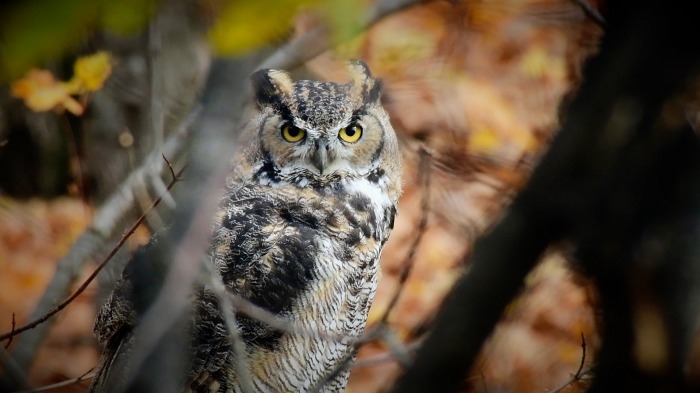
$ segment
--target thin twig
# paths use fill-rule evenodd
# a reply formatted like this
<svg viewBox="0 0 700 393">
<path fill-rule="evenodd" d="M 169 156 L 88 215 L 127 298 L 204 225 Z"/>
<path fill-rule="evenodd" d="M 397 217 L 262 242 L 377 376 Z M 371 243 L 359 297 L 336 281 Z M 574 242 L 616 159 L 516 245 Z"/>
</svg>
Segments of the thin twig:
<svg viewBox="0 0 700 393">
<path fill-rule="evenodd" d="M 343 372 L 349 369 L 352 362 L 355 356 L 355 350 L 347 352 L 340 360 L 332 371 L 328 373 L 313 386 L 309 391 L 312 392 L 321 392 L 325 384 L 331 381 L 338 376 Z"/>
<path fill-rule="evenodd" d="M 393 358 L 400 364 L 405 367 L 410 363 L 408 359 L 408 354 L 416 349 L 418 344 L 414 343 L 402 346 L 397 339 L 395 334 L 387 324 L 380 324 L 370 331 L 364 334 L 358 339 L 350 342 L 353 349 L 347 353 L 336 365 L 333 369 L 324 376 L 309 392 L 317 392 L 321 391 L 324 385 L 335 378 L 343 372 L 351 368 L 357 350 L 366 343 L 376 341 L 380 341 L 388 347 Z"/>
<path fill-rule="evenodd" d="M 567 387 L 577 381 L 583 380 L 585 376 L 589 375 L 592 372 L 596 365 L 592 365 L 582 370 L 580 374 L 575 378 L 577 376 L 574 376 L 558 387 L 554 389 L 547 392 L 548 393 L 558 393 L 560 392 Z"/>
<path fill-rule="evenodd" d="M 586 355 L 587 351 L 586 352 L 587 344 L 586 346 L 585 336 L 583 332 L 581 332 L 581 339 L 582 355 L 580 364 L 578 369 L 574 377 L 574 378 L 578 379 L 580 375 L 584 365 L 586 359 Z"/>
<path fill-rule="evenodd" d="M 411 360 L 409 356 L 409 351 L 406 347 L 399 339 L 394 331 L 388 327 L 382 330 L 383 334 L 381 339 L 383 343 L 387 346 L 394 357 L 400 365 L 404 368 L 410 367 Z"/>
<path fill-rule="evenodd" d="M 180 177 L 175 172 L 173 167 L 171 163 L 164 154 L 161 154 L 161 155 L 163 159 L 166 163 L 168 167 L 171 174 L 171 178 L 174 182 L 177 178 L 179 181 Z"/>
<path fill-rule="evenodd" d="M 48 385 L 42 386 L 28 390 L 24 390 L 15 392 L 16 393 L 27 393 L 40 392 L 52 390 L 64 387 L 81 383 L 81 382 L 90 380 L 94 378 L 96 374 L 93 367 L 89 370 L 80 376 L 75 378 L 70 379 L 56 383 Z"/>
<path fill-rule="evenodd" d="M 376 334 L 369 333 L 359 337 L 319 330 L 300 327 L 258 306 L 239 295 L 228 292 L 223 284 L 219 275 L 213 270 L 211 265 L 204 263 L 204 273 L 206 277 L 199 280 L 207 284 L 207 288 L 215 294 L 221 303 L 221 308 L 233 339 L 235 348 L 237 343 L 242 343 L 238 332 L 233 313 L 227 316 L 227 311 L 232 310 L 264 323 L 272 328 L 286 333 L 295 334 L 338 342 L 349 342 L 356 348 L 363 343 L 377 339 Z M 322 380 L 317 389 L 346 369 L 350 364 L 354 351 L 339 362 L 339 367 L 332 372 L 328 377 Z M 395 349 L 395 345 L 389 345 L 395 357 L 399 351 Z M 242 364 L 236 364 L 236 370 L 242 375 L 238 370 L 246 366 Z M 252 385 L 247 389 L 243 390 L 247 391 L 253 389 Z M 244 351 L 244 347 L 238 350 Z M 240 380 L 246 380 L 242 376 Z M 241 355 L 236 357 L 242 359 Z"/>
<path fill-rule="evenodd" d="M 6 348 L 0 346 L 0 366 L 5 366 L 0 368 L 6 372 L 4 377 L 6 381 L 8 380 L 15 384 L 15 386 L 30 388 L 32 386 L 25 373 L 10 354 Z M 0 385 L 0 388 L 5 388 L 5 385 Z"/>
<path fill-rule="evenodd" d="M 269 68 L 291 69 L 302 64 L 324 52 L 330 48 L 330 43 L 328 39 L 328 30 L 322 27 L 317 27 L 289 42 L 277 50 L 258 66 L 258 69 Z M 419 0 L 382 0 L 373 4 L 367 11 L 363 19 L 358 25 L 356 31 L 361 32 L 365 30 L 386 16 L 422 2 Z"/>
<path fill-rule="evenodd" d="M 156 173 L 160 174 L 163 168 L 163 161 L 161 157 L 161 152 L 170 157 L 180 156 L 183 150 L 185 137 L 192 119 L 193 114 L 181 124 L 180 128 L 171 134 L 162 148 L 156 151 L 152 151 L 139 168 L 133 171 L 109 197 L 96 212 L 89 227 L 83 232 L 73 244 L 67 254 L 58 262 L 57 269 L 37 305 L 29 316 L 28 320 L 35 320 L 44 315 L 53 308 L 57 299 L 62 298 L 68 294 L 71 287 L 78 278 L 87 260 L 93 258 L 107 243 L 116 237 L 118 228 L 123 228 L 123 221 L 128 212 L 134 205 L 134 189 L 138 187 L 145 174 Z M 52 321 L 38 325 L 33 329 L 20 336 L 14 346 L 13 357 L 22 369 L 27 369 L 33 360 L 51 325 Z M 7 383 L 4 378 L 0 378 L 0 384 Z"/>
<path fill-rule="evenodd" d="M 397 361 L 395 354 L 391 351 L 387 351 L 373 357 L 367 358 L 356 362 L 351 365 L 353 369 L 369 367 L 391 361 Z M 411 353 L 415 351 L 419 346 L 421 342 L 422 341 L 418 340 L 404 345 L 404 349 L 406 353 Z"/>
<path fill-rule="evenodd" d="M 422 145 L 419 149 L 419 171 L 421 176 L 423 193 L 420 208 L 420 216 L 415 238 L 411 244 L 409 251 L 404 262 L 400 273 L 398 286 L 380 319 L 379 324 L 381 325 L 386 323 L 391 312 L 397 303 L 414 264 L 415 256 L 419 245 L 426 231 L 430 208 L 430 156 Z"/>
<path fill-rule="evenodd" d="M 82 162 L 79 154 L 75 136 L 70 122 L 67 116 L 60 116 L 66 128 L 60 127 L 61 128 L 66 139 L 66 146 L 69 156 L 73 159 L 76 164 L 77 173 L 72 173 L 75 177 L 76 184 L 78 188 L 78 193 L 83 202 L 87 203 L 88 199 L 84 183 L 84 174 Z"/>
<path fill-rule="evenodd" d="M 162 146 L 164 139 L 164 114 L 165 112 L 162 97 L 165 95 L 163 91 L 163 78 L 158 72 L 162 66 L 162 32 L 160 26 L 160 20 L 161 15 L 156 15 L 149 23 L 147 29 L 147 42 L 148 54 L 147 58 L 148 66 L 147 70 L 149 83 L 148 92 L 148 100 L 144 106 L 149 109 L 150 125 L 155 137 L 154 145 L 157 147 Z"/>
<path fill-rule="evenodd" d="M 192 215 L 189 226 L 182 235 L 173 251 L 161 251 L 169 255 L 160 262 L 168 261 L 168 271 L 156 296 L 141 317 L 133 332 L 135 350 L 131 352 L 129 367 L 122 379 L 123 383 L 122 388 L 127 387 L 138 378 L 149 377 L 141 374 L 141 370 L 149 355 L 156 353 L 163 349 L 161 339 L 171 332 L 187 305 L 190 290 L 201 272 L 210 233 L 210 221 L 211 213 L 207 212 L 209 206 L 214 206 L 219 197 L 220 192 L 207 192 L 198 202 L 197 206 L 190 204 Z M 225 179 L 225 166 L 222 165 L 207 179 L 204 190 L 215 190 Z M 164 238 L 166 243 L 172 241 L 173 231 L 169 231 Z M 185 194 L 191 193 L 192 189 L 186 188 L 180 190 Z M 191 200 L 193 194 L 180 200 Z"/>
<path fill-rule="evenodd" d="M 483 368 L 481 367 L 479 367 L 479 371 L 480 379 L 482 383 L 483 387 L 485 393 L 488 393 L 488 389 L 485 376 L 483 372 Z"/>
<path fill-rule="evenodd" d="M 121 238 L 118 243 L 114 246 L 110 252 L 90 275 L 73 294 L 50 310 L 42 316 L 34 321 L 16 329 L 13 327 L 12 331 L 0 335 L 0 341 L 10 339 L 16 335 L 33 328 L 49 319 L 62 310 L 76 298 L 85 291 L 88 286 L 96 277 L 99 273 L 110 261 L 128 239 L 144 221 L 148 213 L 159 204 L 162 198 L 158 196 L 151 204 L 148 209 L 144 212 Z M 168 186 L 169 191 L 178 180 L 178 176 L 174 176 Z"/>
<path fill-rule="evenodd" d="M 598 25 L 601 27 L 605 27 L 606 23 L 605 19 L 602 16 L 597 9 L 592 6 L 588 0 L 571 0 L 575 3 L 580 6 L 586 15 Z"/>
<path fill-rule="evenodd" d="M 219 301 L 219 310 L 223 316 L 224 321 L 228 330 L 229 336 L 232 343 L 234 368 L 241 384 L 241 390 L 245 393 L 251 393 L 255 391 L 247 362 L 246 348 L 237 323 L 234 311 L 235 309 L 230 296 L 227 296 L 227 291 L 220 274 L 217 274 L 210 263 L 203 263 L 204 270 L 208 273 L 208 287 L 216 294 Z"/>
<path fill-rule="evenodd" d="M 282 332 L 315 338 L 319 338 L 332 341 L 366 342 L 366 336 L 353 336 L 316 329 L 302 328 L 257 305 L 239 295 L 225 291 L 236 311 L 265 324 L 272 328 Z"/>
<path fill-rule="evenodd" d="M 558 387 L 548 392 L 549 393 L 557 393 L 563 390 L 563 389 L 577 381 L 581 380 L 583 377 L 591 372 L 594 366 L 591 366 L 585 369 L 584 370 L 584 365 L 586 358 L 587 351 L 587 347 L 584 334 L 581 331 L 581 340 L 582 354 L 580 364 L 578 369 L 574 375 L 568 380 Z"/>
<path fill-rule="evenodd" d="M 10 334 L 12 334 L 13 334 L 16 328 L 16 316 L 14 312 L 12 314 L 12 324 Z M 8 349 L 11 344 L 13 340 L 14 336 L 12 335 L 9 339 L 6 345 L 5 344 L 5 349 Z"/>
<path fill-rule="evenodd" d="M 385 352 L 381 354 L 370 358 L 369 358 L 354 362 L 352 366 L 353 369 L 372 367 L 378 365 L 390 362 L 391 361 L 395 361 L 393 354 L 389 352 Z"/>
</svg>

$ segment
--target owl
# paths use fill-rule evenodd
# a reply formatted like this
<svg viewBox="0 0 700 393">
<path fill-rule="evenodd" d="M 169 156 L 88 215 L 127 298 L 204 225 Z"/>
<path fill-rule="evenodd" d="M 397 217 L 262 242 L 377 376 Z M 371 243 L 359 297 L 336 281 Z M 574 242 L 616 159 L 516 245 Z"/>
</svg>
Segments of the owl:
<svg viewBox="0 0 700 393">
<path fill-rule="evenodd" d="M 280 331 L 262 321 L 234 311 L 250 386 L 261 392 L 306 392 L 320 385 L 324 392 L 344 391 L 349 375 L 347 368 L 328 377 L 356 353 L 351 338 L 362 334 L 378 282 L 381 250 L 392 230 L 401 188 L 401 160 L 397 137 L 381 104 L 381 82 L 373 77 L 365 63 L 351 60 L 349 67 L 352 80 L 345 84 L 304 80 L 294 81 L 282 70 L 261 70 L 252 74 L 253 97 L 242 122 L 241 148 L 234 159 L 216 217 L 207 261 L 220 276 L 228 291 L 267 311 L 296 329 Z M 220 298 L 203 284 L 195 290 L 191 326 L 191 356 L 183 383 L 184 392 L 239 392 L 244 384 L 235 364 L 237 353 L 222 314 Z M 134 327 L 137 319 L 125 293 L 131 287 L 126 273 L 96 317 L 95 333 L 105 347 L 91 391 L 107 391 L 118 372 L 109 369 L 112 358 L 130 350 L 127 332 Z"/>
</svg>

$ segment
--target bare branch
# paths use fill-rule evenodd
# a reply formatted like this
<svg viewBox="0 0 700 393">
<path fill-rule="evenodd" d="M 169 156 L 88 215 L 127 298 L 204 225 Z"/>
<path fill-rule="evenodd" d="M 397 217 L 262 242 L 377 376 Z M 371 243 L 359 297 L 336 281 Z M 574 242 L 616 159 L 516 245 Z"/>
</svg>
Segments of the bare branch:
<svg viewBox="0 0 700 393">
<path fill-rule="evenodd" d="M 210 263 L 204 263 L 203 265 L 206 276 L 205 281 L 208 289 L 212 290 L 219 301 L 219 310 L 223 316 L 232 342 L 232 346 L 234 353 L 234 366 L 241 383 L 241 388 L 244 393 L 251 393 L 255 391 L 250 373 L 248 368 L 245 344 L 241 336 L 234 312 L 235 307 L 231 299 L 220 275 L 215 271 Z"/>
<path fill-rule="evenodd" d="M 219 195 L 222 191 L 229 163 L 220 158 L 229 156 L 236 147 L 236 135 L 230 132 L 236 127 L 245 95 L 246 77 L 260 58 L 254 54 L 248 57 L 232 59 L 217 59 L 212 65 L 207 82 L 200 101 L 202 109 L 191 126 L 192 132 L 187 142 L 187 153 L 190 158 L 188 169 L 188 186 L 177 189 L 173 196 L 178 204 L 169 228 L 149 249 L 143 256 L 149 265 L 133 277 L 136 283 L 154 289 L 136 299 L 138 303 L 139 324 L 131 332 L 135 349 L 128 358 L 129 371 L 120 377 L 126 390 L 131 387 L 156 392 L 165 392 L 177 388 L 184 371 L 188 336 L 185 329 L 188 322 L 188 297 L 199 274 L 205 257 Z M 151 276 L 154 269 L 158 271 L 157 276 Z M 162 377 L 153 378 L 157 374 Z"/>
<path fill-rule="evenodd" d="M 336 366 L 314 385 L 309 391 L 312 392 L 322 392 L 324 385 L 335 378 L 343 372 L 349 369 L 352 362 L 355 356 L 355 350 L 347 352 L 344 357 L 338 362 Z M 355 343 L 357 348 L 358 343 Z"/>
<path fill-rule="evenodd" d="M 411 362 L 410 354 L 410 350 L 399 340 L 397 336 L 393 330 L 387 327 L 387 328 L 381 330 L 382 334 L 380 340 L 389 348 L 390 352 L 394 358 L 402 367 L 406 368 L 410 366 Z"/>
<path fill-rule="evenodd" d="M 385 363 L 391 361 L 397 361 L 394 351 L 389 351 L 379 355 L 359 361 L 353 363 L 352 367 L 353 369 L 360 368 L 371 367 L 376 365 Z M 421 342 L 419 339 L 415 341 L 407 344 L 405 344 L 403 349 L 406 354 L 412 354 L 419 346 Z"/>
<path fill-rule="evenodd" d="M 135 350 L 131 355 L 129 368 L 124 380 L 123 388 L 128 388 L 131 383 L 137 380 L 141 367 L 152 352 L 157 348 L 162 338 L 166 337 L 171 330 L 177 328 L 178 321 L 187 307 L 190 291 L 203 265 L 206 246 L 210 232 L 210 214 L 204 214 L 204 210 L 195 209 L 192 222 L 185 232 L 182 240 L 169 251 L 172 262 L 168 267 L 168 271 L 157 295 L 141 318 L 139 323 L 134 330 L 134 346 Z M 201 202 L 202 206 L 209 208 L 215 205 L 220 192 L 210 192 L 219 189 L 218 185 L 222 183 L 222 173 L 218 173 L 209 178 L 205 187 L 207 192 Z M 169 262 L 169 257 L 163 259 Z"/>
<path fill-rule="evenodd" d="M 236 294 L 226 292 L 221 294 L 217 293 L 217 295 L 227 295 L 236 311 L 246 315 L 275 329 L 283 332 L 311 337 L 319 338 L 331 341 L 341 341 L 345 340 L 366 342 L 363 336 L 350 336 L 317 329 L 302 328 L 258 306 L 246 299 Z"/>
<path fill-rule="evenodd" d="M 595 367 L 594 365 L 578 371 L 580 372 L 558 387 L 552 390 L 548 391 L 548 393 L 559 393 L 567 387 L 577 381 L 583 380 L 585 376 L 591 374 Z"/>
<path fill-rule="evenodd" d="M 341 373 L 351 368 L 357 350 L 366 343 L 374 341 L 380 341 L 387 346 L 393 359 L 406 368 L 410 363 L 410 359 L 409 355 L 417 346 L 417 341 L 409 345 L 405 345 L 400 342 L 391 328 L 386 324 L 382 323 L 352 342 L 353 350 L 348 352 L 345 357 L 338 362 L 336 366 L 325 375 L 310 391 L 315 392 L 321 391 L 324 385 L 335 378 Z"/>
<path fill-rule="evenodd" d="M 5 347 L 0 347 L 0 365 L 4 365 L 5 374 L 3 381 L 0 381 L 0 391 L 5 391 L 9 384 L 10 383 L 14 384 L 12 386 L 26 387 L 29 388 L 32 386 L 25 373 L 12 357 Z"/>
<path fill-rule="evenodd" d="M 162 154 L 162 157 L 163 159 L 166 163 L 170 172 L 171 176 L 171 181 L 176 181 L 178 178 L 179 180 L 179 175 L 175 173 L 174 169 L 171 163 L 165 155 L 166 154 Z"/>
<path fill-rule="evenodd" d="M 61 388 L 68 386 L 75 385 L 85 381 L 88 381 L 94 378 L 95 374 L 93 371 L 94 367 L 82 375 L 78 377 L 74 378 L 48 385 L 42 386 L 28 390 L 24 390 L 15 392 L 16 393 L 28 393 L 48 391 Z"/>
<path fill-rule="evenodd" d="M 400 392 L 451 391 L 460 386 L 506 307 L 518 293 L 526 276 L 549 245 L 566 237 L 589 247 L 582 264 L 606 276 L 608 293 L 621 295 L 630 265 L 615 265 L 614 261 L 631 261 L 635 259 L 628 251 L 638 249 L 634 242 L 648 235 L 641 224 L 651 225 L 651 213 L 655 214 L 673 198 L 690 205 L 691 200 L 682 200 L 695 192 L 671 194 L 666 190 L 680 188 L 680 184 L 696 184 L 697 139 L 682 121 L 663 122 L 661 112 L 664 99 L 675 93 L 697 69 L 698 52 L 675 44 L 687 37 L 697 35 L 698 27 L 688 10 L 680 6 L 667 6 L 651 0 L 628 3 L 610 2 L 609 28 L 598 56 L 590 62 L 577 96 L 571 103 L 562 127 L 531 177 L 529 183 L 517 196 L 502 219 L 474 247 L 469 271 L 458 280 L 439 311 L 433 329 L 417 353 L 414 364 L 403 375 L 393 389 Z M 628 317 L 607 314 L 603 355 L 610 355 L 604 367 L 602 359 L 596 377 L 599 391 L 632 391 L 631 385 L 645 378 L 632 378 L 612 366 L 630 365 L 631 344 Z M 632 308 L 616 298 L 603 307 L 618 313 Z M 640 190 L 648 190 L 643 200 L 639 199 Z M 629 205 L 617 210 L 622 200 Z M 601 232 L 602 228 L 615 229 L 611 232 Z M 615 120 L 625 118 L 624 125 Z"/>
<path fill-rule="evenodd" d="M 581 342 L 582 351 L 582 355 L 580 364 L 578 369 L 575 375 L 573 376 L 577 379 L 578 379 L 580 375 L 584 365 L 586 358 L 586 343 L 584 334 L 581 331 L 581 336 L 582 344 Z"/>
<path fill-rule="evenodd" d="M 10 339 L 16 335 L 28 330 L 32 329 L 43 323 L 62 310 L 80 295 L 92 282 L 128 239 L 145 220 L 148 213 L 160 203 L 161 198 L 157 197 L 149 207 L 122 236 L 118 243 L 114 246 L 110 252 L 90 275 L 72 295 L 48 311 L 37 319 L 19 328 L 15 329 L 13 316 L 13 328 L 10 332 L 0 335 L 0 341 Z M 175 175 L 167 187 L 169 191 L 177 181 L 178 177 Z"/>
<path fill-rule="evenodd" d="M 419 150 L 419 171 L 421 180 L 421 187 L 423 191 L 420 208 L 420 215 L 415 237 L 410 247 L 399 276 L 399 282 L 397 287 L 384 312 L 379 320 L 379 324 L 386 324 L 389 316 L 391 312 L 397 303 L 413 266 L 416 252 L 426 230 L 430 209 L 430 178 L 431 170 L 429 153 L 421 146 Z"/>
<path fill-rule="evenodd" d="M 596 8 L 592 6 L 588 0 L 571 0 L 575 3 L 580 6 L 586 15 L 598 25 L 601 27 L 605 27 L 606 22 L 602 16 Z"/>
<path fill-rule="evenodd" d="M 173 133 L 159 151 L 152 152 L 145 161 L 143 165 L 134 171 L 106 201 L 97 211 L 89 227 L 84 231 L 73 245 L 66 256 L 59 261 L 57 270 L 35 309 L 29 316 L 29 320 L 36 321 L 55 308 L 55 301 L 66 294 L 73 283 L 78 277 L 85 263 L 89 260 L 111 239 L 115 236 L 115 231 L 121 227 L 122 219 L 134 204 L 134 195 L 133 191 L 138 185 L 138 180 L 146 174 L 155 173 L 160 174 L 164 167 L 161 153 L 171 157 L 179 157 L 182 150 L 187 124 L 178 131 Z M 33 330 L 21 336 L 14 348 L 13 356 L 20 368 L 26 369 L 32 361 L 51 324 L 45 323 L 37 325 Z M 7 339 L 10 335 L 4 334 L 2 339 Z"/>
<path fill-rule="evenodd" d="M 9 348 L 9 347 L 12 342 L 14 337 L 14 333 L 16 328 L 16 322 L 15 313 L 13 312 L 12 314 L 11 331 L 9 332 L 10 336 L 8 341 L 6 345 L 5 344 L 5 349 Z"/>
<path fill-rule="evenodd" d="M 558 387 L 548 392 L 549 393 L 557 393 L 561 391 L 568 386 L 577 381 L 581 380 L 584 376 L 588 374 L 592 371 L 594 366 L 590 366 L 584 370 L 584 365 L 586 358 L 586 349 L 587 347 L 584 334 L 581 331 L 581 340 L 582 354 L 580 364 L 578 369 L 571 379 L 570 379 Z"/>
<path fill-rule="evenodd" d="M 318 27 L 309 31 L 303 35 L 289 42 L 277 50 L 257 67 L 259 69 L 268 68 L 291 69 L 296 67 L 326 51 L 330 48 L 330 43 L 328 39 L 328 31 L 322 27 Z M 383 18 L 393 13 L 417 4 L 422 0 L 381 0 L 371 5 L 363 19 L 357 27 L 357 33 L 362 32 Z"/>
</svg>

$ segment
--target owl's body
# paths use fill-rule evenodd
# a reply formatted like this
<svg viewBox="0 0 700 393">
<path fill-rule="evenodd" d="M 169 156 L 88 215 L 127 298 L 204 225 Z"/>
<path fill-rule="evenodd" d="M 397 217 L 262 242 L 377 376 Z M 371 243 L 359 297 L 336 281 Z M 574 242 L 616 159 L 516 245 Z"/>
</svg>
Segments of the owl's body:
<svg viewBox="0 0 700 393">
<path fill-rule="evenodd" d="M 330 392 L 343 391 L 350 371 L 342 371 L 326 382 L 331 372 L 354 353 L 352 338 L 362 334 L 378 281 L 380 253 L 392 229 L 400 190 L 400 160 L 397 140 L 379 101 L 380 85 L 369 73 L 365 65 L 358 62 L 351 65 L 354 80 L 347 84 L 304 81 L 292 82 L 284 72 L 265 70 L 253 74 L 255 96 L 241 140 L 244 147 L 236 159 L 215 222 L 210 258 L 228 290 L 265 309 L 295 328 L 294 332 L 276 329 L 241 313 L 236 314 L 237 325 L 245 348 L 245 362 L 253 389 L 264 392 L 304 392 L 325 381 L 321 390 Z M 242 384 L 234 360 L 236 354 L 216 295 L 204 286 L 196 290 L 192 331 L 192 357 L 185 391 L 210 392 L 242 391 Z M 99 314 L 95 329 L 101 341 L 106 342 L 105 354 L 113 356 L 115 346 L 123 346 L 123 338 L 113 333 L 131 325 L 135 319 L 119 296 L 113 295 Z M 102 366 L 97 379 L 106 380 L 109 367 Z M 94 390 L 106 390 L 104 382 L 95 381 Z"/>
</svg>

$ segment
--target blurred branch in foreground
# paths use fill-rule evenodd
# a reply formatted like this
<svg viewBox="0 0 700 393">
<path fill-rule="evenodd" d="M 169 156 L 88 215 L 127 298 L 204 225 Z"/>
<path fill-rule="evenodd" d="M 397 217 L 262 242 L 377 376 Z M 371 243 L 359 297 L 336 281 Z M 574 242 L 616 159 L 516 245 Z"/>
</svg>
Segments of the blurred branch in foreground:
<svg viewBox="0 0 700 393">
<path fill-rule="evenodd" d="M 117 234 L 119 234 L 123 224 L 123 216 L 134 204 L 134 187 L 142 185 L 143 178 L 151 178 L 160 175 L 167 167 L 163 159 L 163 155 L 174 157 L 180 156 L 186 133 L 182 131 L 173 133 L 166 143 L 159 150 L 152 153 L 143 165 L 133 172 L 119 188 L 103 205 L 96 213 L 91 225 L 79 238 L 65 257 L 59 262 L 57 271 L 39 303 L 30 316 L 29 321 L 43 320 L 41 323 L 32 324 L 32 329 L 21 335 L 17 340 L 16 349 L 13 353 L 14 362 L 21 369 L 26 369 L 31 362 L 46 334 L 51 326 L 51 322 L 44 319 L 45 315 L 54 309 L 58 299 L 62 299 L 78 276 L 85 264 L 94 257 L 95 253 L 99 250 Z M 11 334 L 3 334 L 0 339 L 8 339 L 20 332 L 16 330 Z"/>
<path fill-rule="evenodd" d="M 699 286 L 687 273 L 697 271 L 697 247 L 691 247 L 690 239 L 697 239 L 700 192 L 700 151 L 696 134 L 687 123 L 684 108 L 673 99 L 696 70 L 700 53 L 682 45 L 685 39 L 699 35 L 692 14 L 682 6 L 645 1 L 609 4 L 608 30 L 599 55 L 587 67 L 583 85 L 569 108 L 562 129 L 525 188 L 517 197 L 504 218 L 475 245 L 471 270 L 459 280 L 440 312 L 433 331 L 418 352 L 414 365 L 408 369 L 394 390 L 403 392 L 452 391 L 463 381 L 488 335 L 547 246 L 566 236 L 578 246 L 579 262 L 599 283 L 604 315 L 604 342 L 592 391 L 681 391 L 688 389 L 681 372 L 697 310 L 689 310 Z M 634 303 L 635 293 L 651 296 L 664 311 L 656 310 L 667 330 L 651 331 L 665 345 L 665 357 L 648 369 L 635 358 L 634 329 L 650 327 L 636 325 L 635 307 L 649 307 Z M 692 312 L 689 317 L 678 318 L 683 307 Z M 669 281 L 686 276 L 674 289 Z"/>
</svg>

